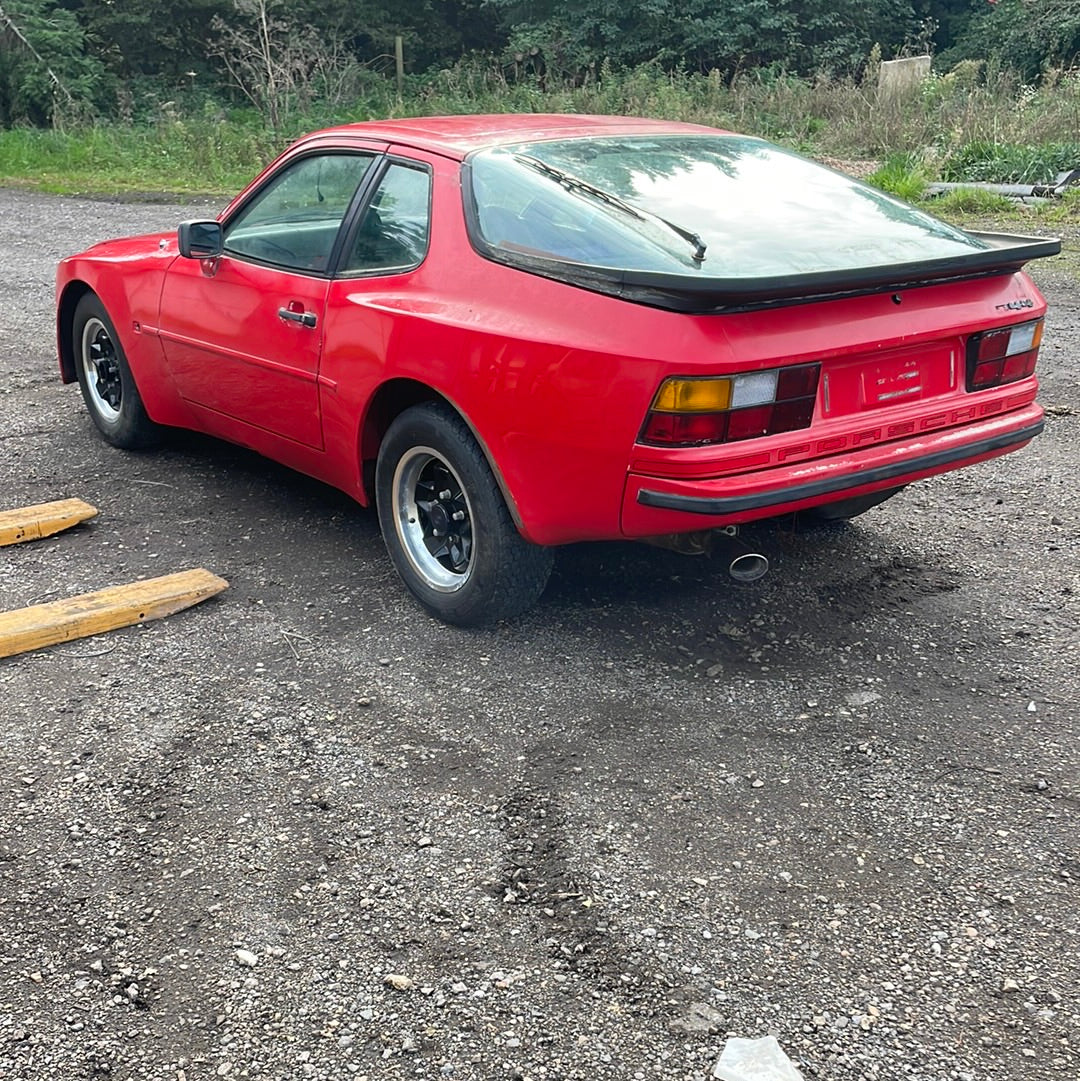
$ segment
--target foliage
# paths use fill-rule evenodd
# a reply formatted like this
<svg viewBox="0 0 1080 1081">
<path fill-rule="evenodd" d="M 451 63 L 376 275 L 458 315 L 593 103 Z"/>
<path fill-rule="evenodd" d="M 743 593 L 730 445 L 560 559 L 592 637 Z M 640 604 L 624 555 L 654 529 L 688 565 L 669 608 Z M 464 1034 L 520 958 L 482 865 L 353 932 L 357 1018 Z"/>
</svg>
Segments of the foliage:
<svg viewBox="0 0 1080 1081">
<path fill-rule="evenodd" d="M 0 127 L 18 123 L 45 124 L 80 118 L 92 109 L 102 90 L 104 68 L 100 60 L 87 54 L 84 32 L 73 13 L 50 0 L 4 0 L 0 5 Z"/>
<path fill-rule="evenodd" d="M 712 0 L 543 0 L 539 3 L 524 3 L 520 0 L 486 0 L 501 16 L 517 63 L 525 62 L 530 72 L 581 82 L 605 63 L 621 69 L 647 63 L 702 72 L 718 70 L 730 78 L 743 71 L 766 66 L 806 74 L 823 71 L 851 72 L 861 67 L 873 43 L 880 42 L 894 52 L 916 33 L 919 23 L 911 3 L 882 0 L 834 0 L 828 5 L 808 5 L 796 0 L 742 0 L 736 5 L 718 5 Z"/>
<path fill-rule="evenodd" d="M 1015 202 L 1004 196 L 978 188 L 971 187 L 952 190 L 934 200 L 929 206 L 936 214 L 947 215 L 960 213 L 979 216 L 991 216 L 1003 213 L 1010 213 L 1016 209 Z"/>
<path fill-rule="evenodd" d="M 287 140 L 270 136 L 254 114 L 246 119 L 235 115 L 229 118 L 208 116 L 186 120 L 164 120 L 151 126 L 101 125 L 83 128 L 76 133 L 18 128 L 0 132 L 0 158 L 8 178 L 25 178 L 44 190 L 69 193 L 88 190 L 115 192 L 234 192 L 249 180 L 254 172 L 283 149 Z"/>
<path fill-rule="evenodd" d="M 209 46 L 210 55 L 220 60 L 232 83 L 266 119 L 271 129 L 278 130 L 292 111 L 308 111 L 316 97 L 326 107 L 334 108 L 354 96 L 363 69 L 354 57 L 339 46 L 334 38 L 326 39 L 310 25 L 296 20 L 284 0 L 232 0 L 232 9 L 228 17 L 216 16 L 212 22 L 213 38 Z"/>
<path fill-rule="evenodd" d="M 916 202 L 923 196 L 929 180 L 926 164 L 915 153 L 893 154 L 875 170 L 866 177 L 867 181 L 879 188 L 909 202 Z"/>
<path fill-rule="evenodd" d="M 1037 89 L 976 64 L 931 79 L 921 91 L 899 101 L 878 98 L 872 75 L 863 84 L 852 79 L 802 78 L 773 69 L 742 72 L 729 82 L 718 73 L 667 72 L 658 62 L 623 71 L 603 63 L 584 80 L 531 76 L 474 55 L 429 75 L 407 75 L 399 97 L 394 79 L 360 66 L 325 69 L 348 80 L 313 91 L 320 69 L 311 67 L 270 128 L 256 106 L 225 108 L 215 97 L 190 88 L 166 98 L 153 82 L 132 81 L 135 123 L 100 122 L 58 142 L 49 132 L 0 131 L 0 180 L 20 177 L 73 190 L 229 190 L 253 174 L 295 135 L 330 124 L 390 116 L 478 112 L 585 112 L 654 116 L 694 122 L 761 135 L 812 156 L 883 161 L 876 182 L 906 199 L 914 198 L 922 182 L 939 178 L 1010 180 L 1033 176 L 1015 167 L 1041 161 L 1048 180 L 1061 168 L 1079 164 L 1080 82 L 1064 77 Z"/>
<path fill-rule="evenodd" d="M 963 57 L 992 58 L 1001 66 L 1017 72 L 1025 79 L 1035 79 L 1045 70 L 1055 67 L 1070 67 L 1080 50 L 1080 0 L 996 0 L 980 9 L 959 31 L 955 45 L 946 51 L 946 57 L 951 63 Z"/>
<path fill-rule="evenodd" d="M 944 162 L 942 173 L 945 180 L 980 181 L 1035 184 L 1052 182 L 1059 173 L 1080 166 L 1080 142 L 1052 143 L 1035 146 L 1014 144 L 985 140 L 975 140 L 957 149 Z"/>
</svg>

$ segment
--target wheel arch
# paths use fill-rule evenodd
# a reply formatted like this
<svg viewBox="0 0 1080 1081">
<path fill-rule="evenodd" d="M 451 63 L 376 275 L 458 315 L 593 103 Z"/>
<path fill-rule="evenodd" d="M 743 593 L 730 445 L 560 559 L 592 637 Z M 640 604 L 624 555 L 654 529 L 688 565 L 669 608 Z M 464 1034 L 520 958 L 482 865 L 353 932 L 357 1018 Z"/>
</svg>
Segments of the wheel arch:
<svg viewBox="0 0 1080 1081">
<path fill-rule="evenodd" d="M 375 506 L 375 467 L 382 440 L 393 421 L 408 408 L 427 402 L 443 404 L 456 413 L 467 426 L 480 449 L 497 484 L 516 527 L 524 533 L 522 520 L 517 504 L 487 443 L 465 410 L 451 399 L 423 382 L 407 378 L 395 378 L 387 381 L 379 387 L 368 403 L 359 431 L 358 448 L 362 489 L 367 506 Z"/>
<path fill-rule="evenodd" d="M 76 279 L 66 284 L 60 297 L 57 308 L 57 344 L 61 378 L 63 384 L 69 384 L 77 381 L 76 362 L 73 346 L 73 328 L 75 311 L 83 297 L 95 291 L 84 281 Z"/>
</svg>

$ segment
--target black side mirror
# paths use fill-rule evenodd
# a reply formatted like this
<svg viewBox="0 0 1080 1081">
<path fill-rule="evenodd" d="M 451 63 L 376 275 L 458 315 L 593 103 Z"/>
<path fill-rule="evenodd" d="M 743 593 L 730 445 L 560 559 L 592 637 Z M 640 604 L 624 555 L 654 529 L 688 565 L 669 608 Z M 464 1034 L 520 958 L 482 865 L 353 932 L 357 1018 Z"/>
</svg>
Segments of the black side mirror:
<svg viewBox="0 0 1080 1081">
<path fill-rule="evenodd" d="M 213 258 L 221 255 L 223 250 L 223 231 L 220 223 L 215 220 L 194 220 L 181 223 L 178 228 L 178 248 L 181 255 L 186 258 L 199 259 Z"/>
</svg>

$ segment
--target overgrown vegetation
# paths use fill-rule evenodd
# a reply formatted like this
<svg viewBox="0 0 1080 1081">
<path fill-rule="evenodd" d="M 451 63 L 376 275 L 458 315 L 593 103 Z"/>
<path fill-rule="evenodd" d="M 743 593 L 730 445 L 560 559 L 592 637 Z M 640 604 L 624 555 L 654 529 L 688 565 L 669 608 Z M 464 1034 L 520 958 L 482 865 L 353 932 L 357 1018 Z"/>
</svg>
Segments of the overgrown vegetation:
<svg viewBox="0 0 1080 1081">
<path fill-rule="evenodd" d="M 191 91 L 169 100 L 143 103 L 147 118 L 141 122 L 98 121 L 63 130 L 20 126 L 0 132 L 0 177 L 31 182 L 55 191 L 116 190 L 232 191 L 300 133 L 329 124 L 398 115 L 514 111 L 557 111 L 639 114 L 698 122 L 758 134 L 817 157 L 880 162 L 872 181 L 906 199 L 914 199 L 935 179 L 1035 182 L 1052 179 L 1060 170 L 1080 164 L 1080 78 L 1061 77 L 1035 90 L 1002 71 L 986 80 L 982 65 L 931 78 L 916 94 L 898 99 L 879 96 L 873 70 L 857 79 L 808 79 L 786 74 L 748 72 L 726 81 L 717 75 L 664 71 L 655 64 L 620 72 L 606 65 L 580 84 L 508 77 L 499 64 L 472 57 L 426 76 L 407 76 L 400 96 L 393 80 L 372 72 L 357 72 L 348 95 L 321 94 L 279 105 L 276 127 L 268 125 L 255 105 L 224 107 Z"/>
<path fill-rule="evenodd" d="M 827 9 L 790 0 L 745 0 L 723 9 L 702 0 L 398 0 L 178 0 L 166 10 L 155 0 L 0 0 L 0 177 L 60 190 L 232 191 L 299 133 L 329 124 L 396 115 L 514 111 L 557 111 L 640 114 L 693 121 L 755 133 L 815 156 L 877 162 L 874 183 L 912 200 L 934 179 L 1043 182 L 1080 162 L 1080 77 L 1068 66 L 1080 43 L 1080 0 L 1001 0 L 989 6 L 962 0 L 838 0 Z M 911 93 L 891 96 L 878 91 L 880 60 L 926 49 L 936 52 L 935 73 Z M 398 78 L 392 60 L 396 36 L 404 42 L 405 69 Z"/>
</svg>

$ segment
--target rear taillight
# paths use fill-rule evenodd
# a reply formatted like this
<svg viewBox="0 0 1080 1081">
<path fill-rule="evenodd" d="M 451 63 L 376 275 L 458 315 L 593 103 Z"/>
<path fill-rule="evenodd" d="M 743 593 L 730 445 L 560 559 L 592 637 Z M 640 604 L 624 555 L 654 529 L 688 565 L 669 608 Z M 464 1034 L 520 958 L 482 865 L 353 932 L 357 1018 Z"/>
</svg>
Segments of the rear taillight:
<svg viewBox="0 0 1080 1081">
<path fill-rule="evenodd" d="M 1031 376 L 1035 369 L 1043 328 L 1041 320 L 974 334 L 967 341 L 967 391 L 982 390 L 1013 382 Z"/>
<path fill-rule="evenodd" d="M 819 363 L 720 377 L 666 379 L 655 396 L 640 436 L 641 442 L 663 446 L 684 446 L 731 442 L 807 428 L 812 421 L 820 372 Z"/>
</svg>

